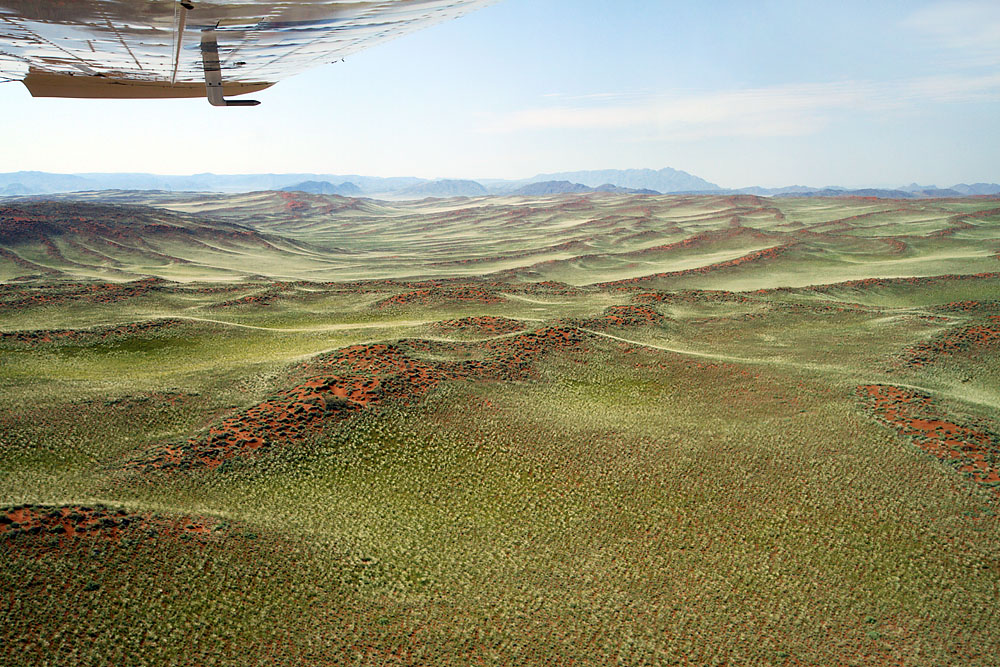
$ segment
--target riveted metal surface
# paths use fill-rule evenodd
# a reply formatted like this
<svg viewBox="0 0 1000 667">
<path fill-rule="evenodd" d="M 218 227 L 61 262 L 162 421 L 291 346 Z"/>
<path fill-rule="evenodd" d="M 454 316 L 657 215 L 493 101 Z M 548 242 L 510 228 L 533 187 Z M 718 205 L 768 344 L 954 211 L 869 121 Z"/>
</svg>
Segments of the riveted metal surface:
<svg viewBox="0 0 1000 667">
<path fill-rule="evenodd" d="M 203 83 L 200 31 L 216 29 L 223 79 L 228 83 L 272 83 L 306 69 L 333 61 L 384 41 L 439 22 L 454 18 L 495 0 L 384 0 L 376 3 L 341 0 L 272 1 L 236 0 L 192 1 L 190 11 L 171 0 L 0 0 L 0 77 L 23 80 L 31 72 L 52 81 L 80 77 L 101 77 L 119 81 L 143 82 L 146 86 Z"/>
</svg>

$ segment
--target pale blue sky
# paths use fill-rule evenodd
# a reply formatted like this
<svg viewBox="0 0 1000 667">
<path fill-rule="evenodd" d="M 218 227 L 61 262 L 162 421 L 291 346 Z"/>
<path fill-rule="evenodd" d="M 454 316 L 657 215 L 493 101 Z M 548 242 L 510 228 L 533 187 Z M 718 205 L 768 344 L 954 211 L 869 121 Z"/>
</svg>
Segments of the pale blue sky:
<svg viewBox="0 0 1000 667">
<path fill-rule="evenodd" d="M 254 96 L 264 104 L 255 108 L 212 108 L 203 100 L 129 101 L 31 99 L 19 82 L 0 85 L 0 115 L 5 123 L 0 172 L 28 169 L 58 172 L 119 171 L 194 173 L 306 172 L 435 177 L 527 177 L 540 172 L 639 167 L 682 169 L 724 186 L 938 184 L 1000 180 L 1000 2 L 845 1 L 837 3 L 793 1 L 503 0 L 492 6 L 292 78 Z"/>
</svg>

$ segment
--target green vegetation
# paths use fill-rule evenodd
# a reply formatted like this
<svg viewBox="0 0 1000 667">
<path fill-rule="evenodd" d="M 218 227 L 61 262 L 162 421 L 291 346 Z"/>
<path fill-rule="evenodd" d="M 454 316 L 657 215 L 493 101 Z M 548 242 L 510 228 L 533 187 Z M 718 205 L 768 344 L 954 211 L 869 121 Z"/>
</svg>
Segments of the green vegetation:
<svg viewBox="0 0 1000 667">
<path fill-rule="evenodd" d="M 0 255 L 0 443 L 0 663 L 7 665 L 566 664 L 993 665 L 1000 646 L 1000 288 L 1000 217 L 996 200 L 906 201 L 611 196 L 472 199 L 396 204 L 326 197 L 258 193 L 237 197 L 116 194 L 174 210 L 115 208 L 120 219 L 70 234 L 38 226 L 81 216 L 100 222 L 102 210 L 41 209 L 1 229 Z M 119 253 L 98 268 L 81 249 L 128 236 L 140 255 Z M 268 246 L 218 241 L 219 231 L 258 234 Z M 166 271 L 144 264 L 151 250 L 176 259 Z M 149 232 L 162 218 L 190 232 Z"/>
<path fill-rule="evenodd" d="M 951 200 L 769 199 L 757 197 L 604 195 L 464 198 L 410 202 L 388 202 L 299 193 L 262 192 L 238 195 L 172 194 L 113 192 L 64 196 L 73 200 L 55 214 L 49 208 L 36 216 L 30 204 L 15 204 L 7 219 L 34 219 L 62 232 L 44 234 L 0 233 L 0 281 L 33 276 L 122 281 L 151 275 L 173 281 L 252 281 L 256 279 L 332 281 L 404 278 L 437 278 L 490 275 L 502 280 L 551 280 L 580 285 L 663 274 L 648 284 L 663 289 L 686 288 L 748 290 L 882 277 L 927 276 L 995 271 L 996 229 L 1000 211 L 996 198 Z M 100 220 L 127 215 L 123 211 L 134 212 L 125 232 L 113 233 Z M 122 204 L 160 207 L 123 209 Z M 718 270 L 690 272 L 713 265 Z"/>
</svg>

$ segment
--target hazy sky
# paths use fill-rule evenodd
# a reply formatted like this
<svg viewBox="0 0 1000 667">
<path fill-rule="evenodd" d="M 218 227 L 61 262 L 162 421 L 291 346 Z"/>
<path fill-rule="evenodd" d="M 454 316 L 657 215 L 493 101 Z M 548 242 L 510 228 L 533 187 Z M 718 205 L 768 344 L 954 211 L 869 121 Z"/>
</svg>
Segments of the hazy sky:
<svg viewBox="0 0 1000 667">
<path fill-rule="evenodd" d="M 340 63 L 305 72 L 253 96 L 263 102 L 257 108 L 213 108 L 204 100 L 126 101 L 32 99 L 20 83 L 0 84 L 0 116 L 4 123 L 0 171 L 39 170 L 59 172 L 130 171 L 183 174 L 192 173 L 304 172 L 435 177 L 527 177 L 543 171 L 674 166 L 726 187 L 753 185 L 889 185 L 1000 181 L 1000 1 L 925 2 L 910 0 L 815 2 L 771 0 L 503 0 L 467 16 L 370 49 Z"/>
</svg>

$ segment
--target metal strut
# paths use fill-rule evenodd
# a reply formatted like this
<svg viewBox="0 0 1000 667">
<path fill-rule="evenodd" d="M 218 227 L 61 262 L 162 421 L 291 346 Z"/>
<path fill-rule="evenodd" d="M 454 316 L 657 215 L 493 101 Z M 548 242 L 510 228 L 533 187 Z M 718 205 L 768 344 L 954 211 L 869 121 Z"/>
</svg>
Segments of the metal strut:
<svg viewBox="0 0 1000 667">
<path fill-rule="evenodd" d="M 201 48 L 205 79 L 207 100 L 214 106 L 255 106 L 261 103 L 256 100 L 225 100 L 222 81 L 217 38 L 215 29 L 210 28 L 202 31 L 201 42 Z"/>
</svg>

